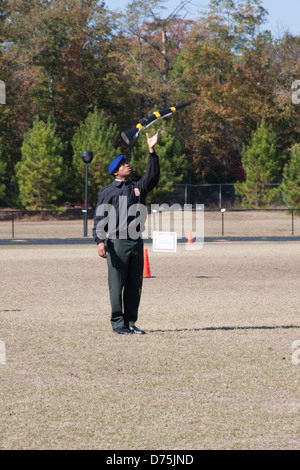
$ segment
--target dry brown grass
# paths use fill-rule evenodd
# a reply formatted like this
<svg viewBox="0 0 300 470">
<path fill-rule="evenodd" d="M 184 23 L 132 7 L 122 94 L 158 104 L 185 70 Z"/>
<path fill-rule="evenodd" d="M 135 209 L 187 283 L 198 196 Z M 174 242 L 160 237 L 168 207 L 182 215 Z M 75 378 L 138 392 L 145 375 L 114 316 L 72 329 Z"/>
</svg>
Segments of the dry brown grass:
<svg viewBox="0 0 300 470">
<path fill-rule="evenodd" d="M 147 330 L 147 335 L 116 336 L 110 329 L 106 263 L 96 256 L 96 246 L 0 246 L 1 279 L 0 338 L 6 345 L 7 361 L 0 368 L 1 386 L 0 449 L 299 449 L 299 382 L 300 366 L 292 363 L 292 343 L 300 338 L 299 303 L 300 265 L 300 243 L 220 243 L 206 243 L 201 251 L 189 252 L 180 244 L 176 254 L 153 253 L 149 244 L 148 249 L 152 278 L 145 279 L 138 326 Z"/>
</svg>

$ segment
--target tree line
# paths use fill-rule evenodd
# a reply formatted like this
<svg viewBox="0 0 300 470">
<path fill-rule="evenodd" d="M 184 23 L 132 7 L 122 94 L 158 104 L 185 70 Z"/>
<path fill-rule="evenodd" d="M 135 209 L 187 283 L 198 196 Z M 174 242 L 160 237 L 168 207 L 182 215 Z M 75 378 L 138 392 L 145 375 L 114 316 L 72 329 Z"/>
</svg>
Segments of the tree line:
<svg viewBox="0 0 300 470">
<path fill-rule="evenodd" d="M 279 183 L 287 205 L 300 208 L 300 106 L 292 98 L 292 89 L 300 78 L 300 37 L 287 32 L 276 38 L 264 26 L 268 14 L 260 0 L 211 0 L 205 12 L 197 18 L 187 19 L 184 11 L 189 1 L 181 1 L 171 14 L 166 15 L 163 0 L 131 0 L 120 13 L 111 11 L 104 1 L 90 0 L 0 0 L 0 79 L 6 84 L 6 103 L 0 105 L 0 197 L 2 204 L 30 209 L 58 207 L 67 201 L 73 205 L 84 200 L 84 165 L 80 157 L 82 150 L 93 150 L 94 158 L 89 167 L 90 201 L 95 204 L 100 187 L 110 182 L 107 168 L 111 158 L 122 153 L 132 160 L 137 177 L 145 170 L 147 152 L 144 133 L 128 148 L 119 135 L 154 111 L 192 100 L 193 104 L 167 120 L 161 120 L 153 128 L 163 127 L 164 131 L 158 150 L 161 159 L 162 175 L 160 186 L 151 194 L 151 202 L 163 202 L 164 195 L 169 194 L 174 183 L 234 183 L 246 207 L 265 207 L 276 201 L 278 190 L 266 190 L 268 185 Z"/>
</svg>

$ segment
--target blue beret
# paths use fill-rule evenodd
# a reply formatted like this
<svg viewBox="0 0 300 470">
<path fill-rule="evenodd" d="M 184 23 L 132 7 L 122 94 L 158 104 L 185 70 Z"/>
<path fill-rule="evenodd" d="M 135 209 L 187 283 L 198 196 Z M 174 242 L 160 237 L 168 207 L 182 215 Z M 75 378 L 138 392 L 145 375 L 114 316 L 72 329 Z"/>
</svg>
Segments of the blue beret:
<svg viewBox="0 0 300 470">
<path fill-rule="evenodd" d="M 114 171 L 115 171 L 122 161 L 127 162 L 127 160 L 125 156 L 124 155 L 120 155 L 111 162 L 109 166 L 109 174 L 112 175 Z"/>
</svg>

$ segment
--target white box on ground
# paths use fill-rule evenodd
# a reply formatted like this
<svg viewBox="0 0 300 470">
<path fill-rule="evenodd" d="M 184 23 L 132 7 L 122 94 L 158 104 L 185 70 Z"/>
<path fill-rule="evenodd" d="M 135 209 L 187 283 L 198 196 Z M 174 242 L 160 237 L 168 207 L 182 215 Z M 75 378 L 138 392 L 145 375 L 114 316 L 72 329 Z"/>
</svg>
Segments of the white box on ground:
<svg viewBox="0 0 300 470">
<path fill-rule="evenodd" d="M 162 232 L 154 231 L 153 234 L 153 251 L 168 252 L 176 252 L 177 250 L 177 233 L 175 232 Z"/>
</svg>

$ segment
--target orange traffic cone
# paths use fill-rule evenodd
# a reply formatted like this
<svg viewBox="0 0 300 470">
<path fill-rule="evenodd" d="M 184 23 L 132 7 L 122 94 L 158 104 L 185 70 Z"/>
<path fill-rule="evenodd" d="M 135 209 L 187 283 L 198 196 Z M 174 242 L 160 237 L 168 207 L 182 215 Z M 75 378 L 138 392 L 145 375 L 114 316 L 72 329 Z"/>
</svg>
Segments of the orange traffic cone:
<svg viewBox="0 0 300 470">
<path fill-rule="evenodd" d="M 193 242 L 193 240 L 192 231 L 189 231 L 189 234 L 187 243 L 192 244 Z"/>
<path fill-rule="evenodd" d="M 149 262 L 148 256 L 148 252 L 146 248 L 144 248 L 144 259 L 143 276 L 145 278 L 150 278 L 151 276 Z"/>
</svg>

